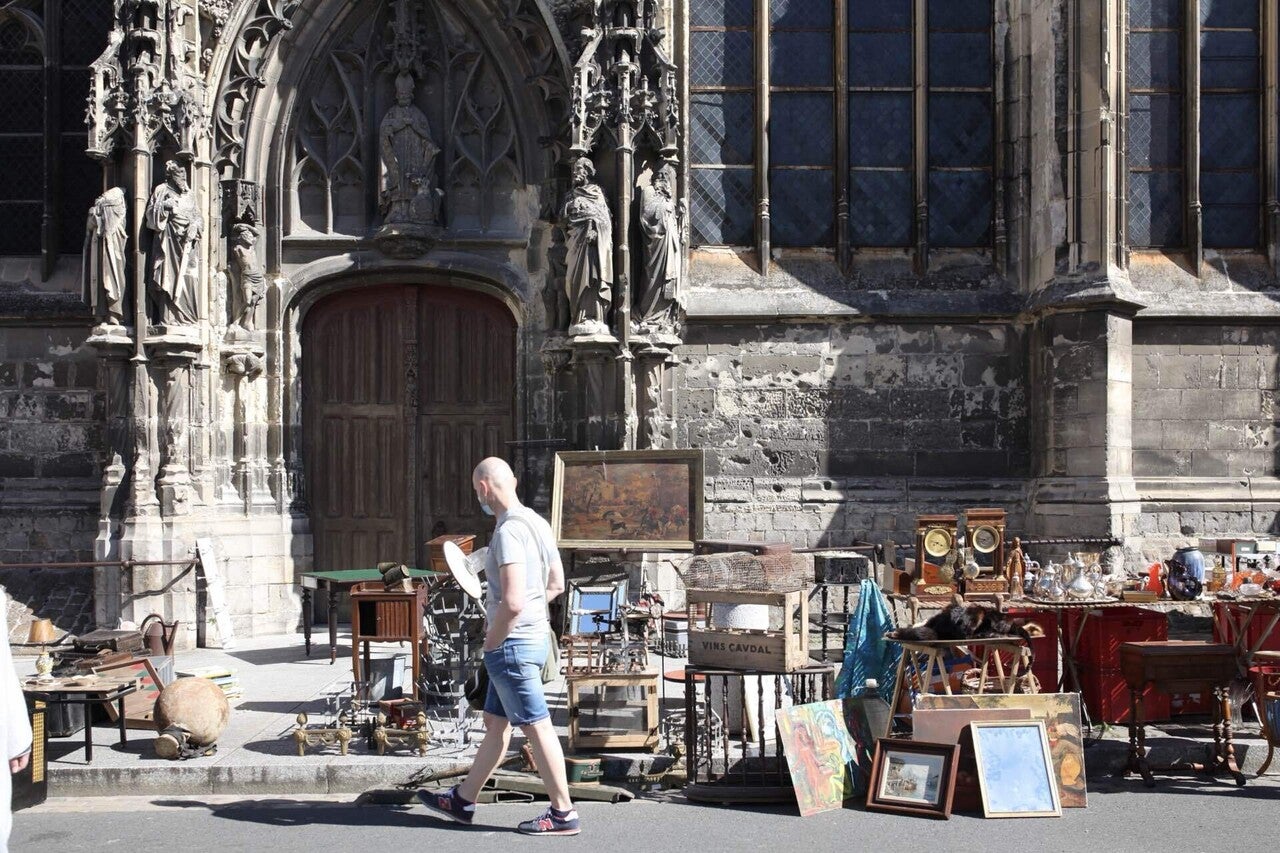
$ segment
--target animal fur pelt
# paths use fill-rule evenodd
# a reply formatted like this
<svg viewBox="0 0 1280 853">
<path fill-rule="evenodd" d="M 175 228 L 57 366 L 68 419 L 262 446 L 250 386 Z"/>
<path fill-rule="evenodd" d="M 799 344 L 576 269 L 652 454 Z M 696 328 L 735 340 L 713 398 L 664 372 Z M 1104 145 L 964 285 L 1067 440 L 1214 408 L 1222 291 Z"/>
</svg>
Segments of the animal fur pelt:
<svg viewBox="0 0 1280 853">
<path fill-rule="evenodd" d="M 976 604 L 953 604 L 930 618 L 923 625 L 899 629 L 889 634 L 889 638 L 906 641 L 954 640 L 973 640 L 1014 637 L 1019 637 L 1027 641 L 1028 654 L 1032 655 L 1030 641 L 1034 638 L 1045 636 L 1043 629 L 1035 622 L 1017 618 L 1011 618 L 993 609 Z"/>
</svg>

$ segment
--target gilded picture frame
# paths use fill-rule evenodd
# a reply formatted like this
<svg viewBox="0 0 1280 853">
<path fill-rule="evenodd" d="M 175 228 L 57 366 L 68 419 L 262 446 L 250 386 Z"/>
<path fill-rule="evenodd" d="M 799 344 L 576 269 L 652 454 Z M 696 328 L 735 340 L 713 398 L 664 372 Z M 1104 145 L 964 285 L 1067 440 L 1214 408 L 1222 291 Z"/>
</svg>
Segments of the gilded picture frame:
<svg viewBox="0 0 1280 853">
<path fill-rule="evenodd" d="M 1061 817 L 1062 808 L 1044 720 L 1028 720 L 1024 721 L 974 721 L 970 725 L 985 818 L 1044 817 Z"/>
<path fill-rule="evenodd" d="M 566 549 L 605 550 L 691 551 L 703 534 L 704 460 L 701 449 L 685 450 L 599 451 L 558 452 L 555 458 L 551 524 L 559 546 Z"/>
</svg>

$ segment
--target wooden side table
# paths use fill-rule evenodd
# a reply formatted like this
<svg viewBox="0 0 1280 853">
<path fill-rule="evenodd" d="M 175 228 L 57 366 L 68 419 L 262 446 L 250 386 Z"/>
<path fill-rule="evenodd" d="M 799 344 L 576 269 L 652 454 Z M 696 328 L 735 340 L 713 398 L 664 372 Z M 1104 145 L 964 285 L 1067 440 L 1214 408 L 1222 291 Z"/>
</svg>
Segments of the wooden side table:
<svg viewBox="0 0 1280 853">
<path fill-rule="evenodd" d="M 127 744 L 126 718 L 124 706 L 125 697 L 135 692 L 138 688 L 136 679 L 115 679 L 99 676 L 92 684 L 69 684 L 66 679 L 57 679 L 49 683 L 30 681 L 23 683 L 23 690 L 27 697 L 50 706 L 59 705 L 82 705 L 85 709 L 84 743 L 86 764 L 91 764 L 93 757 L 93 727 L 89 721 L 90 706 L 107 702 L 116 702 L 118 707 L 119 745 Z"/>
<path fill-rule="evenodd" d="M 411 647 L 412 677 L 411 698 L 417 699 L 422 653 L 422 628 L 427 596 L 426 586 L 416 585 L 412 592 L 388 591 L 379 582 L 358 584 L 352 589 L 352 660 L 354 681 L 363 681 L 371 669 L 369 643 L 374 642 L 409 642 Z"/>
<path fill-rule="evenodd" d="M 1130 691 L 1129 753 L 1127 763 L 1116 775 L 1140 774 L 1148 787 L 1155 787 L 1153 772 L 1190 771 L 1214 775 L 1226 771 L 1241 787 L 1246 781 L 1236 762 L 1228 691 L 1237 671 L 1237 651 L 1233 645 L 1190 641 L 1124 642 L 1120 647 L 1121 670 Z M 1213 758 L 1208 764 L 1195 763 L 1155 766 L 1148 761 L 1145 743 L 1145 727 L 1141 697 L 1147 684 L 1167 693 L 1212 692 L 1216 699 L 1213 726 L 1214 741 Z"/>
</svg>

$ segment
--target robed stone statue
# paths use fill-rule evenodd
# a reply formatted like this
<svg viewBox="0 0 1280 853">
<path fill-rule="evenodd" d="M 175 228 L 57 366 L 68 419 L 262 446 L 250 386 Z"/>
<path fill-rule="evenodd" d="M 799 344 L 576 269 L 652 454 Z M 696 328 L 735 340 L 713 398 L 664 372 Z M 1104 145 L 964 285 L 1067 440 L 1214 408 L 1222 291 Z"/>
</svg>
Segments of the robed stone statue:
<svg viewBox="0 0 1280 853">
<path fill-rule="evenodd" d="M 573 186 L 563 208 L 561 220 L 566 236 L 566 291 L 570 307 L 570 335 L 608 334 L 607 314 L 611 305 L 614 276 L 612 257 L 612 221 L 608 202 L 601 187 L 592 181 L 596 172 L 590 160 L 584 157 L 577 159 L 572 168 Z"/>
<path fill-rule="evenodd" d="M 82 280 L 86 299 L 93 306 L 95 315 L 111 326 L 122 326 L 124 318 L 124 299 L 126 282 L 125 263 L 128 238 L 126 197 L 122 189 L 113 187 L 100 196 L 91 207 L 88 217 L 83 252 Z"/>
<path fill-rule="evenodd" d="M 166 181 L 154 189 L 146 210 L 146 227 L 153 232 L 152 238 L 149 287 L 150 294 L 158 309 L 157 322 L 161 325 L 191 325 L 199 321 L 198 286 L 198 248 L 204 225 L 198 206 L 196 196 L 189 186 L 185 170 L 176 160 L 166 163 Z"/>
<path fill-rule="evenodd" d="M 395 78 L 396 105 L 391 108 L 381 122 L 379 136 L 383 174 L 381 204 L 385 224 L 435 225 L 439 220 L 441 193 L 437 186 L 435 160 L 440 150 L 433 140 L 427 117 L 414 103 L 414 79 L 411 73 L 403 72 Z"/>
<path fill-rule="evenodd" d="M 644 272 L 636 312 L 640 324 L 654 330 L 669 331 L 675 323 L 674 309 L 682 303 L 683 296 L 681 287 L 683 226 L 684 212 L 674 193 L 674 170 L 669 163 L 654 170 L 651 186 L 641 192 L 640 225 L 644 241 Z"/>
</svg>

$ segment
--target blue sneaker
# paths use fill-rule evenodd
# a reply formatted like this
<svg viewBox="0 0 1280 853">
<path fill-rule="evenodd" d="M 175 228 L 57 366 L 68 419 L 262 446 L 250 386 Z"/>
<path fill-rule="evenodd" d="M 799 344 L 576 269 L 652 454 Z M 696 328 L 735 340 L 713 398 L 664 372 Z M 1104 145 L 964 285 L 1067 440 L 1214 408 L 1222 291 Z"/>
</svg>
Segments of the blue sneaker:
<svg viewBox="0 0 1280 853">
<path fill-rule="evenodd" d="M 472 825 L 475 809 L 475 803 L 465 803 L 457 794 L 456 786 L 443 793 L 434 793 L 419 789 L 416 793 L 417 799 L 426 807 L 437 814 L 455 822 L 465 825 Z"/>
<path fill-rule="evenodd" d="M 537 818 L 518 824 L 518 831 L 524 834 L 546 836 L 568 836 L 580 834 L 580 825 L 578 813 L 573 808 L 561 815 L 556 813 L 555 809 L 549 808 Z"/>
</svg>

